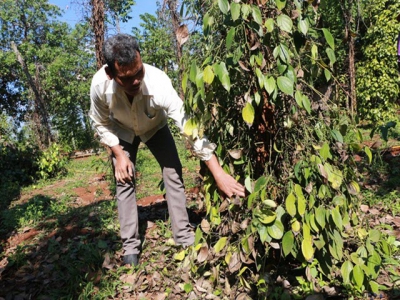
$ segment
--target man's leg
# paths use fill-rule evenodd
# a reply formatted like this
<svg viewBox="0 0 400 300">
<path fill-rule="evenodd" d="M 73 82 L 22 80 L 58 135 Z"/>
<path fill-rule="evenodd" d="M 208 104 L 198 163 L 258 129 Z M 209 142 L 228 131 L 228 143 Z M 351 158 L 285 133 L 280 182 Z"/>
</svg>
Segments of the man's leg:
<svg viewBox="0 0 400 300">
<path fill-rule="evenodd" d="M 116 184 L 116 195 L 118 207 L 118 212 L 120 227 L 120 233 L 123 243 L 124 255 L 139 254 L 141 243 L 139 233 L 138 210 L 137 211 L 135 179 L 133 177 L 131 182 L 123 184 L 118 182 Z M 133 145 L 121 140 L 120 141 L 120 145 L 122 146 L 125 154 L 131 159 L 133 171 L 135 170 L 136 156 L 138 147 L 140 142 L 139 138 L 135 138 Z M 115 168 L 116 158 L 113 155 L 112 159 L 114 168 Z"/>
<path fill-rule="evenodd" d="M 193 244 L 194 240 L 194 235 L 191 228 L 186 208 L 186 198 L 183 181 L 182 172 L 182 166 L 178 154 L 174 140 L 167 125 L 159 130 L 146 144 L 159 163 L 162 170 L 163 178 L 166 191 L 166 197 L 175 243 L 186 246 Z"/>
</svg>

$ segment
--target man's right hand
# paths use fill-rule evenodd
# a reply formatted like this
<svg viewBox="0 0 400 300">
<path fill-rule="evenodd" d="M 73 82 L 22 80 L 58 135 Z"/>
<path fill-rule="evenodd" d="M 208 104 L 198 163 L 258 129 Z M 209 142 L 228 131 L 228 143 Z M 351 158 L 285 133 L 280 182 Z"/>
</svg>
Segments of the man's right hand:
<svg viewBox="0 0 400 300">
<path fill-rule="evenodd" d="M 120 145 L 116 145 L 118 146 L 111 147 L 111 149 L 114 155 L 116 160 L 115 167 L 115 177 L 117 181 L 123 184 L 128 183 L 126 182 L 131 182 L 133 177 L 133 168 L 132 163 L 125 153 Z"/>
</svg>

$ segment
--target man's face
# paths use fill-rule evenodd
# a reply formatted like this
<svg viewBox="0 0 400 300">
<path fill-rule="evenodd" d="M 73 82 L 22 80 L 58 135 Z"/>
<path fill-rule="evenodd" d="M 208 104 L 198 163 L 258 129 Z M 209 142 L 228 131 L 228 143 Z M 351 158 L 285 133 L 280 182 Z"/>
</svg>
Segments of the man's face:
<svg viewBox="0 0 400 300">
<path fill-rule="evenodd" d="M 141 59 L 139 51 L 137 54 L 136 58 L 131 64 L 127 65 L 120 65 L 116 62 L 114 66 L 114 71 L 111 75 L 109 70 L 106 69 L 107 74 L 116 81 L 119 86 L 123 89 L 126 94 L 130 96 L 134 96 L 138 94 L 140 90 L 142 81 L 145 73 L 144 66 Z"/>
</svg>

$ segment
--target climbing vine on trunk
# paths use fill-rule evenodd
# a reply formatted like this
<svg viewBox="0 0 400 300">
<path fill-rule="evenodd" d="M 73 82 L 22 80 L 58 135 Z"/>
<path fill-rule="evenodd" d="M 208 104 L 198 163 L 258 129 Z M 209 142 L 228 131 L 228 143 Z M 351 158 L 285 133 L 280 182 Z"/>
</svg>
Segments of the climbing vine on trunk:
<svg viewBox="0 0 400 300">
<path fill-rule="evenodd" d="M 331 289 L 333 283 L 347 294 L 360 295 L 366 290 L 377 292 L 380 287 L 376 280 L 383 265 L 383 260 L 392 254 L 395 240 L 367 227 L 359 208 L 359 186 L 357 182 L 356 165 L 352 158 L 352 151 L 361 149 L 359 135 L 352 127 L 351 118 L 326 99 L 332 92 L 323 95 L 320 91 L 334 79 L 334 66 L 336 62 L 335 41 L 328 28 L 319 28 L 318 1 L 237 1 L 202 1 L 201 25 L 203 34 L 203 54 L 192 58 L 191 66 L 183 76 L 182 87 L 186 97 L 185 104 L 192 117 L 185 127 L 185 132 L 195 137 L 207 134 L 217 145 L 216 152 L 225 171 L 233 175 L 246 186 L 248 197 L 225 199 L 216 190 L 212 177 L 206 177 L 204 183 L 207 218 L 197 230 L 195 246 L 183 262 L 198 278 L 210 276 L 215 285 L 215 289 L 235 299 L 250 297 L 260 299 L 281 299 L 288 296 L 304 299 L 308 294 Z M 285 291 L 277 288 L 278 278 L 287 280 L 291 288 Z M 371 149 L 363 147 L 369 163 L 372 158 Z M 194 1 L 185 1 L 187 11 L 196 6 Z"/>
</svg>

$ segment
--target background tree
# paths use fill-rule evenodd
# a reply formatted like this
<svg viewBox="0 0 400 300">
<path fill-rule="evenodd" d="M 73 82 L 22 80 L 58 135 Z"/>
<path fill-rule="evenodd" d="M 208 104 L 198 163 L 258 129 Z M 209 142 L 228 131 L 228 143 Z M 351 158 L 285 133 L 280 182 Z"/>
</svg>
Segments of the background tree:
<svg viewBox="0 0 400 300">
<path fill-rule="evenodd" d="M 380 0 L 371 2 L 365 1 L 363 7 L 363 20 L 362 24 L 364 27 L 363 33 L 358 40 L 358 44 L 360 48 L 360 54 L 356 65 L 357 69 L 356 73 L 357 93 L 359 100 L 359 108 L 360 116 L 364 119 L 369 119 L 380 123 L 389 121 L 392 117 L 398 106 L 400 97 L 400 88 L 398 76 L 396 57 L 396 41 L 400 28 L 400 24 L 395 20 L 400 10 L 400 3 L 397 1 Z"/>
</svg>

